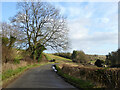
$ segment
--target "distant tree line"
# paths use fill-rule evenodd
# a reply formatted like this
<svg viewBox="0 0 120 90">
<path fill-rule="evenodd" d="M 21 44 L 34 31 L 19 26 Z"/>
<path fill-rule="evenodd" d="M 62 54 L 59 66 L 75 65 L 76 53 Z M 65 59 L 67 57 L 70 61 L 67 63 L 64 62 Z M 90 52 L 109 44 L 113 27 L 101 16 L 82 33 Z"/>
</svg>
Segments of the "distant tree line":
<svg viewBox="0 0 120 90">
<path fill-rule="evenodd" d="M 72 62 L 83 63 L 87 63 L 88 61 L 88 55 L 87 55 L 82 51 L 78 51 L 74 50 L 72 54 L 68 52 L 66 53 L 56 53 L 54 54 L 65 58 L 72 59 L 74 61 Z"/>
<path fill-rule="evenodd" d="M 106 54 L 106 58 L 104 55 L 100 57 L 99 55 L 90 55 L 86 54 L 82 51 L 78 51 L 74 50 L 72 53 L 66 52 L 68 53 L 56 53 L 54 54 L 65 58 L 71 59 L 74 61 L 72 62 L 83 63 L 88 63 L 90 61 L 95 61 L 94 65 L 98 66 L 99 67 L 103 67 L 104 66 L 105 67 L 107 65 L 111 67 L 120 67 L 120 49 L 119 49 L 116 51 L 112 52 L 107 55 Z"/>
<path fill-rule="evenodd" d="M 96 65 L 98 67 L 103 67 L 105 63 L 105 59 L 106 59 L 104 55 L 101 56 L 97 55 L 92 55 L 86 54 L 82 51 L 73 50 L 73 52 L 71 53 L 68 52 L 64 53 L 54 53 L 54 55 L 57 55 L 65 58 L 72 59 L 73 62 L 80 63 L 86 65 Z"/>
<path fill-rule="evenodd" d="M 65 53 L 54 53 L 54 55 L 60 56 L 66 58 L 71 59 L 71 53 L 67 52 Z"/>
</svg>

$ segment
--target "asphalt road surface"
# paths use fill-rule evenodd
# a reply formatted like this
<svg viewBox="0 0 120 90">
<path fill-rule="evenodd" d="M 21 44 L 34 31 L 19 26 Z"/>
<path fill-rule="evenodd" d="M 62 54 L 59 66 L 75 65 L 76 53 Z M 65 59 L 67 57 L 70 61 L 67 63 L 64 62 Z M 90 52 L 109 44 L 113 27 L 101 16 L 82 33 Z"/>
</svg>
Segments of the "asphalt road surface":
<svg viewBox="0 0 120 90">
<path fill-rule="evenodd" d="M 52 66 L 53 65 L 47 64 L 49 65 L 45 65 L 31 69 L 27 71 L 16 80 L 7 86 L 6 88 L 68 88 L 75 89 L 75 87 L 64 81 L 61 77 L 56 74 L 57 73 L 53 71 Z"/>
</svg>

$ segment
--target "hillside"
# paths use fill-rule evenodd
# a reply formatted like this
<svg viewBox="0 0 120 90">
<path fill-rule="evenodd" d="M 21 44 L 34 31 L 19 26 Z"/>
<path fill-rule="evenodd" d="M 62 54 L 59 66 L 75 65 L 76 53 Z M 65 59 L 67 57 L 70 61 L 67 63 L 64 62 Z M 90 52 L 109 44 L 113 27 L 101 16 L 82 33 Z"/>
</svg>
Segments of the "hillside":
<svg viewBox="0 0 120 90">
<path fill-rule="evenodd" d="M 51 54 L 48 54 L 44 53 L 45 57 L 46 55 L 47 60 L 50 60 L 55 59 L 56 60 L 55 63 L 64 64 L 66 64 L 72 66 L 84 66 L 82 64 L 78 63 L 71 62 L 73 61 L 71 59 L 67 59 L 62 57 Z"/>
</svg>

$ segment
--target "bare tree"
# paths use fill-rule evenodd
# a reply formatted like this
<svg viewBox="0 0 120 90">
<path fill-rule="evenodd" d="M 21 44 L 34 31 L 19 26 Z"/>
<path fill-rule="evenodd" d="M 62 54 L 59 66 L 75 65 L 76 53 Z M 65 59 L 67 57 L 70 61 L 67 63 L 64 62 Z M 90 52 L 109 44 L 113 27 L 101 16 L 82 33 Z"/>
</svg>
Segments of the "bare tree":
<svg viewBox="0 0 120 90">
<path fill-rule="evenodd" d="M 23 42 L 23 38 L 25 34 L 22 32 L 18 30 L 16 30 L 18 29 L 5 22 L 3 22 L 1 23 L 2 29 L 2 37 L 7 39 L 7 37 L 9 41 L 11 37 L 16 38 L 16 41 L 14 43 L 16 44 L 14 46 L 18 48 L 20 48 L 20 46 L 24 46 L 19 44 L 24 44 L 22 43 L 26 41 L 24 40 Z"/>
<path fill-rule="evenodd" d="M 9 26 L 6 22 L 2 22 L 4 23 L 1 23 L 2 29 L 2 37 L 10 37 L 10 33 L 11 29 L 10 24 Z"/>
<path fill-rule="evenodd" d="M 28 46 L 28 50 L 30 51 L 32 56 L 33 56 L 34 60 L 37 58 L 36 55 L 37 54 L 38 58 L 45 49 L 50 47 L 55 50 L 62 50 L 67 48 L 68 42 L 68 36 L 67 38 L 68 31 L 66 23 L 66 19 L 59 13 L 60 11 L 50 4 L 49 3 L 41 2 L 21 2 L 23 3 L 18 3 L 19 9 L 19 11 L 15 16 L 11 18 L 12 25 L 20 31 L 24 32 L 25 36 L 24 35 L 24 40 L 27 40 L 26 46 Z M 39 51 L 39 55 L 38 53 Z"/>
</svg>

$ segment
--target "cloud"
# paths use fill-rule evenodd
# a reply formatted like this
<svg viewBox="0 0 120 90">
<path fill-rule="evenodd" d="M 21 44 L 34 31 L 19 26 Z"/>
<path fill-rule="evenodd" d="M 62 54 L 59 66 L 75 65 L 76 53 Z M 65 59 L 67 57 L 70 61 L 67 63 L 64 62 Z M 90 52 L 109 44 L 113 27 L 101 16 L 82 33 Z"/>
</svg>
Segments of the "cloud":
<svg viewBox="0 0 120 90">
<path fill-rule="evenodd" d="M 69 29 L 69 33 L 70 37 L 74 39 L 79 39 L 77 38 L 81 39 L 85 37 L 86 37 L 87 33 L 88 35 L 88 30 L 85 26 L 85 25 L 88 26 L 89 24 L 89 19 L 87 20 L 81 19 L 78 19 L 74 20 L 69 20 L 68 25 Z"/>
<path fill-rule="evenodd" d="M 108 23 L 109 22 L 109 18 L 102 18 L 102 22 L 104 23 Z"/>
<path fill-rule="evenodd" d="M 104 51 L 101 52 L 101 54 L 104 54 L 108 52 L 106 47 L 107 44 L 109 49 L 109 45 L 116 45 L 117 47 L 118 39 L 118 33 L 116 32 L 102 32 L 104 31 L 98 32 L 93 32 L 91 33 L 89 28 L 88 28 L 84 26 L 89 25 L 89 20 L 86 20 L 86 24 L 81 22 L 82 21 L 81 19 L 77 20 L 77 18 L 75 22 L 75 20 L 71 21 L 73 20 L 69 21 L 72 22 L 67 25 L 69 25 L 68 27 L 70 28 L 69 37 L 71 41 L 72 47 L 71 51 L 74 50 L 83 50 L 87 52 L 90 52 L 92 48 L 93 49 L 97 50 L 93 52 L 96 53 L 94 52 L 98 53 L 97 49 L 98 50 L 99 48 L 97 47 L 103 47 L 103 49 Z M 105 50 L 104 49 L 105 48 Z"/>
<path fill-rule="evenodd" d="M 105 2 L 104 3 L 100 2 L 95 3 L 95 2 L 86 3 L 80 2 L 82 3 L 61 3 L 63 4 L 57 3 L 56 6 L 57 6 L 61 9 L 61 13 L 68 16 L 68 26 L 70 33 L 69 31 L 69 36 L 71 43 L 71 47 L 70 51 L 75 50 L 83 50 L 87 53 L 108 54 L 107 53 L 113 50 L 117 50 L 118 40 L 118 24 L 117 19 L 118 21 L 117 8 L 117 3 L 113 3 Z"/>
<path fill-rule="evenodd" d="M 90 35 L 88 34 L 86 34 L 86 37 L 80 38 L 75 39 L 80 41 L 78 42 L 82 41 L 80 42 L 86 42 L 91 44 L 92 45 L 93 43 L 94 47 L 96 45 L 111 44 L 117 44 L 118 42 L 117 43 L 118 39 L 118 34 L 117 33 L 109 32 L 96 32 Z M 82 33 L 81 32 L 81 34 L 82 34 Z M 74 39 L 73 38 L 73 40 L 74 40 Z"/>
</svg>

